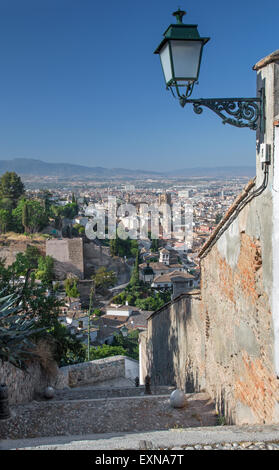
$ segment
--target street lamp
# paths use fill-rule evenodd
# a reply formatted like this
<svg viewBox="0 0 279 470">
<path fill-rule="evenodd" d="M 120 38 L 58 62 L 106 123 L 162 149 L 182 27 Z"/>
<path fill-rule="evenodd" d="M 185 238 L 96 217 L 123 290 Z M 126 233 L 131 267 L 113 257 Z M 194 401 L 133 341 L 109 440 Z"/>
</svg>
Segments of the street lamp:
<svg viewBox="0 0 279 470">
<path fill-rule="evenodd" d="M 262 89 L 259 96 L 254 98 L 222 98 L 200 99 L 189 99 L 193 91 L 194 86 L 198 81 L 203 50 L 204 45 L 211 39 L 207 37 L 200 37 L 198 32 L 197 25 L 184 24 L 182 20 L 186 12 L 179 9 L 173 13 L 177 20 L 177 24 L 171 24 L 164 33 L 164 38 L 154 52 L 155 54 L 159 54 L 167 88 L 172 91 L 173 96 L 176 94 L 182 107 L 189 103 L 193 104 L 193 108 L 196 114 L 201 114 L 203 110 L 201 106 L 206 106 L 217 114 L 222 120 L 224 124 L 228 123 L 238 127 L 248 127 L 254 131 L 260 126 L 263 130 L 264 118 L 264 90 Z M 181 93 L 180 89 L 185 87 L 185 92 Z"/>
<path fill-rule="evenodd" d="M 202 55 L 204 45 L 208 42 L 210 38 L 201 38 L 198 32 L 197 25 L 184 25 L 182 19 L 186 12 L 179 9 L 173 13 L 177 20 L 177 24 L 171 24 L 164 33 L 164 38 L 155 51 L 155 54 L 159 54 L 167 87 L 175 87 L 178 95 L 180 97 L 179 87 L 187 86 L 185 96 L 189 96 L 192 92 L 194 84 L 198 80 Z"/>
</svg>

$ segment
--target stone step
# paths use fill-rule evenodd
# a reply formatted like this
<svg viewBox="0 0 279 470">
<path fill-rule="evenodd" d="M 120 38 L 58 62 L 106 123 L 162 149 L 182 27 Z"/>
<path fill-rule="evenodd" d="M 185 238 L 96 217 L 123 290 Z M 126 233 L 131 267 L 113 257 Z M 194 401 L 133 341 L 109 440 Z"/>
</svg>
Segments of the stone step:
<svg viewBox="0 0 279 470">
<path fill-rule="evenodd" d="M 137 387 L 133 386 L 125 387 L 106 387 L 86 386 L 83 387 L 77 387 L 69 389 L 57 390 L 55 391 L 55 395 L 52 401 L 57 401 L 97 399 L 101 399 L 119 397 L 145 396 L 145 387 L 143 386 Z M 151 389 L 152 395 L 170 395 L 174 389 L 174 387 L 164 386 L 152 386 Z M 38 396 L 37 399 L 39 401 L 46 400 L 43 396 Z"/>
<path fill-rule="evenodd" d="M 212 426 L 216 424 L 215 405 L 206 393 L 186 395 L 187 405 L 181 409 L 173 409 L 170 404 L 169 396 L 153 395 L 122 397 L 111 397 L 107 399 L 96 399 L 44 401 L 34 401 L 26 405 L 15 405 L 11 407 L 12 415 L 10 419 L 2 420 L 0 428 L 0 439 L 22 439 L 55 436 L 85 435 L 94 433 L 129 432 L 139 432 L 172 429 L 181 429 L 189 427 Z"/>
</svg>

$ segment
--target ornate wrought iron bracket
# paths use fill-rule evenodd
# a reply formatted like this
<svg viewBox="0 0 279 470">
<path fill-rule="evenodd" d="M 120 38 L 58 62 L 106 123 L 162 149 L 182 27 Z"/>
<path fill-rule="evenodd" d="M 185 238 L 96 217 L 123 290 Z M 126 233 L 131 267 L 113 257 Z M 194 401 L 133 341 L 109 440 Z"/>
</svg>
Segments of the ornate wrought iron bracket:
<svg viewBox="0 0 279 470">
<path fill-rule="evenodd" d="M 218 115 L 222 120 L 223 124 L 230 124 L 239 127 L 247 127 L 255 131 L 259 126 L 261 129 L 264 124 L 264 97 L 262 92 L 261 97 L 251 98 L 222 98 L 200 99 L 188 99 L 186 96 L 180 95 L 179 100 L 182 107 L 189 103 L 193 104 L 193 109 L 196 114 L 201 114 L 203 111 L 202 107 L 204 106 L 210 109 Z"/>
</svg>

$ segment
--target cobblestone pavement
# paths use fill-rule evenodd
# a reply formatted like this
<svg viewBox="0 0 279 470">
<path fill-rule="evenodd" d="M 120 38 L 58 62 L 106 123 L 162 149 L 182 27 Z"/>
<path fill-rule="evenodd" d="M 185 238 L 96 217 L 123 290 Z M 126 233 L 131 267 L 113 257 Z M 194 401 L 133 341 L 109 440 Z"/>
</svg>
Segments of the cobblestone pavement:
<svg viewBox="0 0 279 470">
<path fill-rule="evenodd" d="M 198 444 L 194 446 L 173 447 L 164 449 L 165 450 L 172 450 L 176 451 L 180 450 L 185 451 L 190 451 L 201 450 L 205 451 L 209 450 L 220 451 L 218 450 L 227 451 L 233 451 L 238 450 L 242 451 L 247 450 L 251 451 L 254 450 L 259 450 L 264 451 L 272 450 L 274 451 L 279 450 L 279 443 L 267 442 L 235 442 L 231 443 L 220 443 L 213 445 Z"/>
<path fill-rule="evenodd" d="M 236 450 L 245 451 L 259 450 L 274 451 L 279 450 L 279 426 L 273 425 L 255 425 L 253 426 L 215 426 L 195 428 L 173 429 L 165 431 L 160 431 L 125 433 L 115 433 L 87 435 L 55 436 L 46 438 L 17 440 L 8 440 L 0 441 L 0 450 L 13 450 L 17 449 L 34 450 L 88 450 L 93 451 L 100 450 L 104 451 L 109 450 L 125 451 L 125 450 L 156 451 L 171 451 L 175 453 L 185 453 L 188 451 L 203 450 L 224 451 L 228 450 L 232 451 Z"/>
<path fill-rule="evenodd" d="M 138 432 L 188 427 L 213 426 L 217 423 L 214 404 L 206 393 L 187 394 L 187 405 L 181 409 L 175 409 L 170 406 L 169 395 L 152 395 L 102 399 L 55 401 L 48 401 L 44 402 L 34 401 L 26 405 L 19 405 L 12 407 L 12 418 L 1 421 L 0 434 L 0 439 L 21 439 L 41 437 L 99 433 L 98 434 L 113 432 Z"/>
</svg>

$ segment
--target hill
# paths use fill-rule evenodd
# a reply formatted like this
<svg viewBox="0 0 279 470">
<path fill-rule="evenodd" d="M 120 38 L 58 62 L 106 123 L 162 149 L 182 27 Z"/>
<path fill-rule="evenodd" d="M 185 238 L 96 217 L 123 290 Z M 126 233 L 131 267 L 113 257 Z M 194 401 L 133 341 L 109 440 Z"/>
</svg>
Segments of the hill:
<svg viewBox="0 0 279 470">
<path fill-rule="evenodd" d="M 35 159 L 17 158 L 12 160 L 0 160 L 0 174 L 10 171 L 14 171 L 21 176 L 46 176 L 64 178 L 85 177 L 83 178 L 96 177 L 110 178 L 123 177 L 136 178 L 140 177 L 145 178 L 151 177 L 156 178 L 175 177 L 223 177 L 246 176 L 251 177 L 255 175 L 255 169 L 252 167 L 214 167 L 206 168 L 202 167 L 192 168 L 186 168 L 178 170 L 159 172 L 144 170 L 135 170 L 120 168 L 91 167 L 68 163 L 50 163 Z"/>
</svg>

